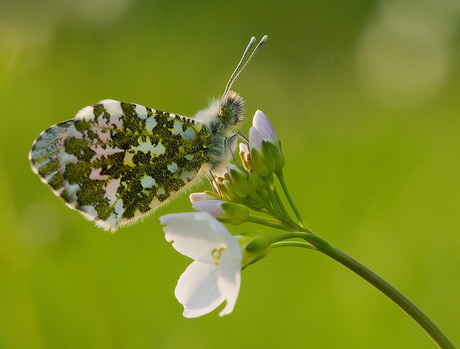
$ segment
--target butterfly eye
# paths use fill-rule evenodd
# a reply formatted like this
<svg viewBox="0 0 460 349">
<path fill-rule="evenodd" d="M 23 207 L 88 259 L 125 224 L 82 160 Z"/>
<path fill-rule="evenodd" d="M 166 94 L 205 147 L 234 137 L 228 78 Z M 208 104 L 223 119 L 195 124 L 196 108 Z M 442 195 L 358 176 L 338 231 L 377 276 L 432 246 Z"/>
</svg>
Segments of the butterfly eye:
<svg viewBox="0 0 460 349">
<path fill-rule="evenodd" d="M 231 108 L 229 107 L 223 107 L 225 106 L 221 107 L 219 115 L 224 122 L 229 124 L 233 117 L 233 112 Z"/>
</svg>

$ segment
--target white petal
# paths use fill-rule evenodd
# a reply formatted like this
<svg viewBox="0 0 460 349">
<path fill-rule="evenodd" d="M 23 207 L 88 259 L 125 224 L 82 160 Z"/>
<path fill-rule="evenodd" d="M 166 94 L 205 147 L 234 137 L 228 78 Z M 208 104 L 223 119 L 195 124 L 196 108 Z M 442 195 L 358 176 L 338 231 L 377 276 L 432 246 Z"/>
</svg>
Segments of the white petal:
<svg viewBox="0 0 460 349">
<path fill-rule="evenodd" d="M 263 151 L 262 150 L 262 143 L 263 139 L 261 135 L 258 131 L 254 126 L 252 126 L 249 131 L 249 149 L 255 149 L 259 152 Z"/>
<path fill-rule="evenodd" d="M 224 216 L 225 214 L 224 210 L 222 208 L 222 204 L 225 202 L 221 200 L 201 200 L 203 201 L 198 201 L 193 204 L 192 208 L 200 212 L 207 212 L 213 216 L 213 217 L 218 218 Z"/>
<path fill-rule="evenodd" d="M 175 290 L 175 295 L 178 300 L 184 307 L 184 317 L 192 318 L 204 315 L 212 311 L 224 301 L 224 297 L 218 286 L 218 281 L 219 267 L 214 265 L 195 261 L 189 266 L 181 276 Z"/>
<path fill-rule="evenodd" d="M 247 153 L 249 151 L 248 147 L 246 143 L 239 143 L 239 153 Z"/>
<path fill-rule="evenodd" d="M 206 212 L 198 212 L 167 215 L 159 218 L 162 224 L 166 224 L 164 230 L 167 241 L 173 241 L 173 247 L 181 253 L 195 259 L 181 276 L 176 287 L 175 294 L 180 303 L 184 305 L 184 317 L 197 317 L 209 313 L 225 300 L 227 301 L 225 308 L 221 311 L 220 316 L 228 314 L 233 310 L 239 293 L 241 274 L 242 252 L 238 242 L 228 231 L 226 227 Z"/>
<path fill-rule="evenodd" d="M 216 199 L 216 197 L 205 191 L 206 192 L 197 193 L 193 193 L 189 195 L 189 198 L 192 204 L 193 204 L 196 202 L 204 200 L 212 200 Z"/>
<path fill-rule="evenodd" d="M 270 122 L 266 116 L 262 111 L 258 110 L 257 110 L 254 116 L 253 121 L 253 127 L 255 127 L 260 134 L 264 140 L 270 141 L 277 140 L 276 134 Z"/>
<path fill-rule="evenodd" d="M 226 301 L 226 305 L 224 309 L 219 313 L 219 316 L 223 316 L 228 314 L 232 312 L 236 303 L 239 292 L 241 280 L 241 262 L 237 263 L 227 263 L 223 259 L 219 265 L 218 287 L 223 297 Z"/>
<path fill-rule="evenodd" d="M 173 247 L 180 253 L 196 260 L 209 263 L 213 263 L 211 252 L 216 249 L 227 248 L 228 241 L 230 241 L 232 252 L 235 248 L 236 241 L 228 231 L 223 224 L 219 222 L 207 212 L 191 212 L 189 213 L 170 214 L 160 217 L 161 224 L 166 225 L 163 229 L 167 241 L 173 241 Z"/>
<path fill-rule="evenodd" d="M 223 253 L 219 264 L 230 264 L 234 266 L 237 265 L 240 271 L 241 270 L 242 254 L 242 250 L 237 239 L 229 233 L 228 236 L 224 236 L 225 243 L 227 248 Z M 219 222 L 216 220 L 217 223 L 221 223 Z"/>
</svg>

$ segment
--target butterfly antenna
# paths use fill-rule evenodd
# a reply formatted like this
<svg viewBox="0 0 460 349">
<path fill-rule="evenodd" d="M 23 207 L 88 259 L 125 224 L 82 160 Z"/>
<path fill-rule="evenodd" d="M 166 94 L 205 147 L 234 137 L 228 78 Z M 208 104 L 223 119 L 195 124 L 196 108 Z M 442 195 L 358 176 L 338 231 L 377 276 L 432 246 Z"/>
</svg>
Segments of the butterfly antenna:
<svg viewBox="0 0 460 349">
<path fill-rule="evenodd" d="M 235 81 L 243 70 L 244 70 L 247 65 L 252 59 L 255 54 L 263 44 L 267 41 L 268 37 L 269 36 L 265 35 L 263 37 L 254 49 L 249 57 L 242 67 L 242 65 L 244 60 L 247 55 L 248 52 L 253 45 L 255 41 L 255 37 L 252 37 L 249 43 L 244 52 L 242 57 L 234 71 L 231 76 L 225 88 L 222 99 L 224 99 L 227 95 L 230 90 L 230 89 Z"/>
<path fill-rule="evenodd" d="M 236 75 L 244 60 L 247 55 L 248 52 L 253 45 L 256 39 L 255 37 L 252 37 L 243 54 L 237 66 L 233 72 L 227 83 L 226 87 L 225 87 L 223 95 L 226 95 L 232 84 L 232 81 L 235 75 Z"/>
</svg>

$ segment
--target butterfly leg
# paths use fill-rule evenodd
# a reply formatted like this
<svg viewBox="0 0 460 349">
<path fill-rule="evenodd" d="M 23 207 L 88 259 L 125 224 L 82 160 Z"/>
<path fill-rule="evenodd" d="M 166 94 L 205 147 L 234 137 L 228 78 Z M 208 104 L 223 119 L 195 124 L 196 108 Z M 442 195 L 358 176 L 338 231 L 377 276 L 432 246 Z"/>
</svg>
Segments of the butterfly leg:
<svg viewBox="0 0 460 349">
<path fill-rule="evenodd" d="M 212 172 L 212 169 L 210 169 L 208 174 L 207 177 L 210 182 L 211 186 L 212 187 L 214 192 L 217 191 L 219 195 L 221 200 L 222 200 L 222 196 L 217 184 L 216 178 L 214 176 Z"/>
<path fill-rule="evenodd" d="M 248 145 L 249 144 L 249 140 L 246 136 L 239 132 L 237 132 L 233 135 L 235 135 L 240 139 L 246 144 Z"/>
<path fill-rule="evenodd" d="M 247 178 L 245 179 L 249 179 L 249 174 L 247 170 L 237 161 L 232 150 L 231 144 L 235 141 L 237 137 L 240 138 L 246 139 L 246 137 L 240 133 L 238 132 L 239 133 L 234 133 L 230 138 L 226 138 L 224 139 L 225 147 L 230 153 L 232 157 L 233 160 L 238 167 L 244 171 L 245 171 Z"/>
</svg>

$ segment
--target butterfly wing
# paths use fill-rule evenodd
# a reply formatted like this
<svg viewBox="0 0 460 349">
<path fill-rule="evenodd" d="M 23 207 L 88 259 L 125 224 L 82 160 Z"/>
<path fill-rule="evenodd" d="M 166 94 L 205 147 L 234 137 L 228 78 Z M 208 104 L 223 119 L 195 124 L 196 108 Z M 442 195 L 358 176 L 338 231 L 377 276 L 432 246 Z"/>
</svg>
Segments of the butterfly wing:
<svg viewBox="0 0 460 349">
<path fill-rule="evenodd" d="M 105 229 L 112 230 L 136 220 L 148 214 L 175 194 L 194 179 L 207 159 L 206 150 L 211 142 L 211 135 L 204 125 L 186 117 L 162 112 L 131 103 L 124 103 L 112 100 L 105 100 L 93 106 L 82 109 L 75 118 L 53 126 L 43 132 L 34 143 L 29 156 L 33 170 L 39 175 L 44 183 L 50 186 L 54 193 L 63 199 L 68 206 L 79 211 Z"/>
</svg>

